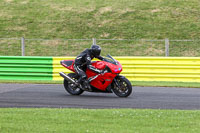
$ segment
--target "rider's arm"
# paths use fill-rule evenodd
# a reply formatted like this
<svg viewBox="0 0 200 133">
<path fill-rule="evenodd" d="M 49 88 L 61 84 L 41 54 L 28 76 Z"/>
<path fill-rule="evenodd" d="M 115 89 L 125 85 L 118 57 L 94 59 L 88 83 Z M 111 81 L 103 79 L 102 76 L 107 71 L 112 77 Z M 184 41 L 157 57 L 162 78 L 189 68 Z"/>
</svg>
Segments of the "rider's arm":
<svg viewBox="0 0 200 133">
<path fill-rule="evenodd" d="M 101 60 L 105 59 L 103 57 L 99 55 L 99 56 L 95 58 L 98 58 L 100 60 Z"/>
<path fill-rule="evenodd" d="M 100 70 L 91 65 L 91 59 L 89 55 L 88 55 L 84 58 L 86 58 L 85 61 L 86 59 L 87 68 L 97 73 L 102 73 L 102 70 Z"/>
</svg>

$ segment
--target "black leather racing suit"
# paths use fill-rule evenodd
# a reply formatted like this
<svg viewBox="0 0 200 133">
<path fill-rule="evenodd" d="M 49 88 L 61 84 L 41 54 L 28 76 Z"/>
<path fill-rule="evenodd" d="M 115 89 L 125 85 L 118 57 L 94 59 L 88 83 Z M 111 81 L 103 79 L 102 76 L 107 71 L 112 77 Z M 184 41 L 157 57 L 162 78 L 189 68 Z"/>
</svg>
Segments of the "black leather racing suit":
<svg viewBox="0 0 200 133">
<path fill-rule="evenodd" d="M 85 50 L 77 56 L 75 60 L 74 67 L 76 72 L 80 77 L 78 81 L 80 83 L 84 80 L 88 79 L 87 78 L 85 71 L 86 69 L 87 68 L 97 73 L 101 73 L 103 71 L 101 70 L 100 70 L 91 65 L 91 60 L 95 57 L 92 54 L 90 49 L 87 49 Z M 101 56 L 99 56 L 94 58 L 97 58 L 101 60 L 103 60 L 103 57 Z"/>
</svg>

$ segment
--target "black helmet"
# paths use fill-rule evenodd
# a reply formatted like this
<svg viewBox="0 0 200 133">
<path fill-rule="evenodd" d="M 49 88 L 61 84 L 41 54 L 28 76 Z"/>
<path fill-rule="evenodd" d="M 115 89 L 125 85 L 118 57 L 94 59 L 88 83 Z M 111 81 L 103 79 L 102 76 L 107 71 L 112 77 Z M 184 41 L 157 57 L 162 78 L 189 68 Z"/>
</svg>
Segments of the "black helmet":
<svg viewBox="0 0 200 133">
<path fill-rule="evenodd" d="M 101 51 L 101 47 L 98 45 L 92 45 L 91 48 L 91 53 L 95 56 L 93 57 L 98 57 L 100 55 Z"/>
</svg>

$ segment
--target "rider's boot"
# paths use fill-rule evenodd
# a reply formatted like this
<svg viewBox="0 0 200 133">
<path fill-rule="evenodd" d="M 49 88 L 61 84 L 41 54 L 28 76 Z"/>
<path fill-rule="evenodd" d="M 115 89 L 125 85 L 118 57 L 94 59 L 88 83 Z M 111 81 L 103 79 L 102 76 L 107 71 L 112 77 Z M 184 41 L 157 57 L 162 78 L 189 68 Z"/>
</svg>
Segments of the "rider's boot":
<svg viewBox="0 0 200 133">
<path fill-rule="evenodd" d="M 78 80 L 76 81 L 79 88 L 85 91 L 92 91 L 91 87 L 88 80 L 84 79 L 86 80 L 81 79 L 83 80 Z"/>
<path fill-rule="evenodd" d="M 83 81 L 82 86 L 83 86 L 83 90 L 90 91 L 92 91 L 91 86 L 92 85 L 90 85 L 88 80 L 84 80 L 86 81 Z"/>
<path fill-rule="evenodd" d="M 76 81 L 78 86 L 79 86 L 80 89 L 87 91 L 92 91 L 91 87 L 88 80 L 85 78 L 81 77 Z"/>
</svg>

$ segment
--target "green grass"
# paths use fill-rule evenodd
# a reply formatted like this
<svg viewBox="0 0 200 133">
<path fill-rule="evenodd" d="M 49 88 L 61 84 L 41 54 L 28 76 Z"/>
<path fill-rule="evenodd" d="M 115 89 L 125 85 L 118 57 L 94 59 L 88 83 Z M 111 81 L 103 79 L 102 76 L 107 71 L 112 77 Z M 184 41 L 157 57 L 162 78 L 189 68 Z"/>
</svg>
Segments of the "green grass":
<svg viewBox="0 0 200 133">
<path fill-rule="evenodd" d="M 149 81 L 133 81 L 131 82 L 133 86 L 153 86 L 168 87 L 185 87 L 192 88 L 192 87 L 196 88 L 200 88 L 200 83 L 196 82 L 174 82 L 160 81 L 161 82 L 157 81 L 151 81 L 153 82 Z"/>
<path fill-rule="evenodd" d="M 200 9 L 199 0 L 178 0 L 174 1 L 170 0 L 166 0 L 162 1 L 158 0 L 151 1 L 147 0 L 106 0 L 93 0 L 95 1 L 87 0 L 75 0 L 71 1 L 67 0 L 61 0 L 57 1 L 53 0 L 44 1 L 38 0 L 2 0 L 0 3 L 0 33 L 1 37 L 21 37 L 23 36 L 27 38 L 94 38 L 92 37 L 101 38 L 136 38 L 145 39 L 143 38 L 158 39 L 168 38 L 175 39 L 189 39 L 193 38 L 195 39 L 200 38 L 200 34 L 199 13 Z"/>
<path fill-rule="evenodd" d="M 152 1 L 146 0 L 93 0 L 95 1 L 87 0 L 72 0 L 58 0 L 60 1 L 50 0 L 45 1 L 37 0 L 2 0 L 0 3 L 0 38 L 18 38 L 22 37 L 29 38 L 33 38 L 54 39 L 58 38 L 65 39 L 93 38 L 102 39 L 137 39 L 130 41 L 106 41 L 100 40 L 96 42 L 103 46 L 103 55 L 109 53 L 113 55 L 160 56 L 165 56 L 164 42 L 146 42 L 138 39 L 162 39 L 169 38 L 170 40 L 175 39 L 200 39 L 200 20 L 199 16 L 200 8 L 199 0 L 162 0 L 156 0 Z M 85 48 L 90 47 L 92 40 L 79 41 L 69 40 L 54 40 L 50 41 L 46 40 L 26 40 L 26 55 L 63 56 L 76 55 Z M 170 56 L 200 56 L 199 41 L 195 42 L 170 42 Z M 21 55 L 20 50 L 20 40 L 0 40 L 0 55 Z M 180 48 L 181 52 L 177 52 Z"/>
<path fill-rule="evenodd" d="M 190 133 L 195 133 L 200 132 L 200 111 L 178 110 L 168 110 L 134 109 L 78 109 L 28 109 L 4 108 L 0 108 L 0 131 L 3 133 L 24 133 L 48 132 L 69 133 L 130 133 L 134 133 L 138 132 L 143 133 Z"/>
<path fill-rule="evenodd" d="M 200 83 L 196 82 L 175 82 L 159 81 L 161 82 L 157 81 L 131 81 L 131 84 L 134 86 L 150 86 L 171 87 L 187 87 L 192 88 L 192 87 L 196 88 L 200 88 Z M 16 84 L 14 83 L 27 84 L 63 84 L 63 81 L 45 81 L 45 80 L 43 81 L 39 80 L 41 81 L 33 80 L 34 81 L 28 80 L 0 80 L 0 83 L 9 83 Z"/>
</svg>

